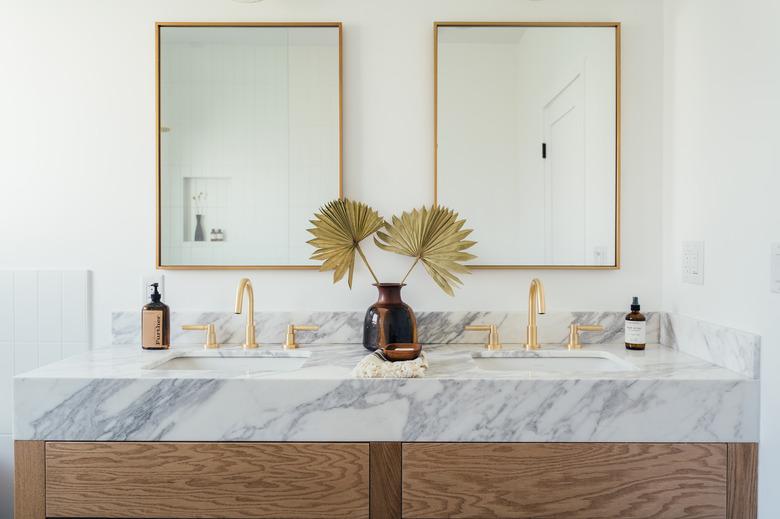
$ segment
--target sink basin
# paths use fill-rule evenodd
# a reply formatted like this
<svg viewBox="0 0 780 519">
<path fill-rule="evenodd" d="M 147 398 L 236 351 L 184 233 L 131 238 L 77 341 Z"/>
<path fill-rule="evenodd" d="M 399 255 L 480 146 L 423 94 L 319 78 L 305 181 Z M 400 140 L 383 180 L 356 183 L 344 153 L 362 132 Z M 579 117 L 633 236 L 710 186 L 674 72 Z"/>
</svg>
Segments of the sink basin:
<svg viewBox="0 0 780 519">
<path fill-rule="evenodd" d="M 565 372 L 600 372 L 633 371 L 639 368 L 609 352 L 599 351 L 542 351 L 489 352 L 475 353 L 473 357 L 475 362 L 480 369 L 492 371 Z"/>
<path fill-rule="evenodd" d="M 302 367 L 310 354 L 303 353 L 285 354 L 253 353 L 246 353 L 242 352 L 229 354 L 218 352 L 211 354 L 207 352 L 187 352 L 166 360 L 148 365 L 145 369 L 165 371 L 223 371 L 248 373 L 293 371 Z"/>
</svg>

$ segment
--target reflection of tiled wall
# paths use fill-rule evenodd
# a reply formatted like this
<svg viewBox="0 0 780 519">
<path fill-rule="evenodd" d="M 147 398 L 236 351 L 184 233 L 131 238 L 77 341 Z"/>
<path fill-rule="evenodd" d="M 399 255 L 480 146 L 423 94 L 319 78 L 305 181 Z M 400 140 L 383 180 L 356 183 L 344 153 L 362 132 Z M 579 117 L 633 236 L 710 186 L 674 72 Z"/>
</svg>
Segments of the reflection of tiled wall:
<svg viewBox="0 0 780 519">
<path fill-rule="evenodd" d="M 0 271 L 0 518 L 12 518 L 12 478 L 13 456 L 12 427 L 13 403 L 12 391 L 14 375 L 86 350 L 90 347 L 89 276 L 88 271 Z"/>
<path fill-rule="evenodd" d="M 171 214 L 169 221 L 165 222 L 167 240 L 163 247 L 164 261 L 171 263 L 202 264 L 219 263 L 230 240 L 231 229 L 235 232 L 235 226 L 229 209 L 231 196 L 231 179 L 227 177 L 208 177 L 186 176 L 182 178 L 168 179 L 175 187 L 166 190 L 167 195 L 164 201 L 165 214 Z M 199 203 L 203 217 L 204 242 L 194 241 L 196 207 L 192 197 L 205 192 L 206 198 Z M 210 242 L 210 232 L 212 228 L 221 228 L 225 235 L 225 242 Z M 170 170 L 176 169 L 171 165 Z"/>
<path fill-rule="evenodd" d="M 193 242 L 194 238 L 196 206 L 193 198 L 202 193 L 207 196 L 199 202 L 200 210 L 205 217 L 203 222 L 205 240 L 210 241 L 209 231 L 213 228 L 220 228 L 227 232 L 229 226 L 227 209 L 230 192 L 230 178 L 185 177 L 183 180 L 184 184 L 183 193 L 183 209 L 184 223 L 182 231 L 182 241 L 187 242 Z"/>
</svg>

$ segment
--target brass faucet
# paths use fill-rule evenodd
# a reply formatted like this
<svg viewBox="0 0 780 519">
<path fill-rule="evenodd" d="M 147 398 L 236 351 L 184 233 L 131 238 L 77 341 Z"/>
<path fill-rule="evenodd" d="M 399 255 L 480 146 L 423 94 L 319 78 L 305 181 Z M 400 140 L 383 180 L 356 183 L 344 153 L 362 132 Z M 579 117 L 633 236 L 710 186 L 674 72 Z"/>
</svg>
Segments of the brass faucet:
<svg viewBox="0 0 780 519">
<path fill-rule="evenodd" d="M 546 312 L 545 305 L 545 300 L 543 284 L 538 278 L 534 278 L 531 283 L 529 289 L 528 318 L 527 335 L 526 350 L 536 350 L 540 348 L 538 341 L 537 320 L 537 314 L 543 314 Z"/>
<path fill-rule="evenodd" d="M 493 351 L 502 349 L 496 324 L 484 325 L 477 325 L 470 325 L 464 326 L 464 331 L 484 331 L 489 332 L 488 341 L 484 348 Z"/>
<path fill-rule="evenodd" d="M 242 278 L 239 283 L 236 296 L 235 314 L 242 314 L 243 295 L 246 291 L 249 301 L 245 340 L 243 347 L 245 349 L 254 349 L 258 347 L 255 337 L 254 310 L 254 295 L 252 283 L 248 278 Z"/>
<path fill-rule="evenodd" d="M 197 324 L 183 325 L 182 328 L 184 330 L 202 330 L 207 332 L 206 342 L 204 345 L 204 349 L 219 349 L 219 344 L 216 337 L 216 327 L 214 323 L 208 324 Z"/>
<path fill-rule="evenodd" d="M 295 349 L 299 346 L 296 341 L 295 331 L 315 331 L 319 330 L 319 326 L 313 325 L 301 325 L 289 324 L 287 328 L 286 339 L 283 348 L 287 350 L 290 349 Z"/>
<path fill-rule="evenodd" d="M 571 323 L 569 329 L 569 341 L 567 345 L 569 350 L 576 349 L 581 349 L 582 346 L 579 340 L 579 332 L 599 332 L 604 330 L 603 326 L 599 325 L 583 325 L 575 323 Z"/>
</svg>

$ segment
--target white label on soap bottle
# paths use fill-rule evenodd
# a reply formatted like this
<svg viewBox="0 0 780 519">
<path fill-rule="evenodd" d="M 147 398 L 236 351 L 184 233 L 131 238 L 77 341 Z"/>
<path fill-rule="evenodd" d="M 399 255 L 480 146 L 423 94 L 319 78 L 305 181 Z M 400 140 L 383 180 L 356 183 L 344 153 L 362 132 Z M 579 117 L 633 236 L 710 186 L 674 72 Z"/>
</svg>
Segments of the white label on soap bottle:
<svg viewBox="0 0 780 519">
<path fill-rule="evenodd" d="M 625 321 L 625 342 L 629 344 L 646 344 L 646 321 Z"/>
</svg>

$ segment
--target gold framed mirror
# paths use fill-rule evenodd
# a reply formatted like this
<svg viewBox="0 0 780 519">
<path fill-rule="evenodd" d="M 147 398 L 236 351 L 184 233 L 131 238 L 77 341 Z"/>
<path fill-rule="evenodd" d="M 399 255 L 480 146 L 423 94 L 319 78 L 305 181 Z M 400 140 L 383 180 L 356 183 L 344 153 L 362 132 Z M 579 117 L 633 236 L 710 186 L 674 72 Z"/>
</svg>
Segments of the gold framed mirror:
<svg viewBox="0 0 780 519">
<path fill-rule="evenodd" d="M 476 230 L 474 252 L 482 263 L 471 267 L 486 269 L 620 269 L 620 23 L 614 22 L 438 22 L 434 23 L 434 202 L 457 208 Z"/>
<path fill-rule="evenodd" d="M 338 22 L 286 23 L 161 22 L 156 24 L 156 255 L 158 269 L 318 269 L 307 244 L 309 217 L 326 201 L 342 196 L 342 25 Z"/>
</svg>

